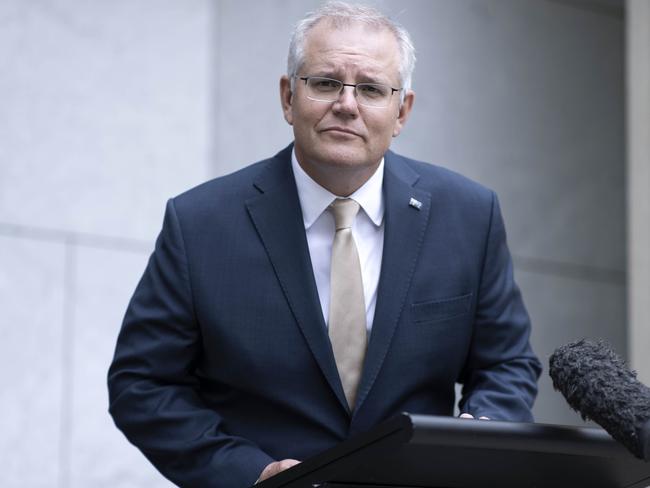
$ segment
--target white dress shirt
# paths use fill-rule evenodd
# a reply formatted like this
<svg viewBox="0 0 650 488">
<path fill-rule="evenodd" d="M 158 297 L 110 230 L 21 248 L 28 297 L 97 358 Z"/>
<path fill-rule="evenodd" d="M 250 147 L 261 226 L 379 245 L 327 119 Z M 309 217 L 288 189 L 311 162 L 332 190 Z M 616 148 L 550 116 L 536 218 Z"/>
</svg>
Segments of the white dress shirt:
<svg viewBox="0 0 650 488">
<path fill-rule="evenodd" d="M 384 240 L 384 200 L 382 191 L 384 168 L 383 157 L 378 168 L 370 179 L 349 197 L 361 206 L 351 229 L 358 251 L 363 283 L 366 312 L 366 326 L 370 334 L 374 316 Z M 328 324 L 330 293 L 331 250 L 335 232 L 334 217 L 326 209 L 337 197 L 314 181 L 301 167 L 292 150 L 292 165 L 297 187 L 314 275 L 324 319 Z"/>
</svg>

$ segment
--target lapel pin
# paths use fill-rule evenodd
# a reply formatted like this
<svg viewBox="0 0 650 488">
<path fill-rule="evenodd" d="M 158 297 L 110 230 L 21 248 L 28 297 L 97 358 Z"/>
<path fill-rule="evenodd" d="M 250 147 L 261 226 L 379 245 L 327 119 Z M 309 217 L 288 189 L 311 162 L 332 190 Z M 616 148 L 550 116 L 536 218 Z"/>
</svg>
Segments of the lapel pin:
<svg viewBox="0 0 650 488">
<path fill-rule="evenodd" d="M 414 208 L 418 210 L 420 210 L 422 206 L 422 202 L 414 198 L 410 198 L 409 205 Z"/>
</svg>

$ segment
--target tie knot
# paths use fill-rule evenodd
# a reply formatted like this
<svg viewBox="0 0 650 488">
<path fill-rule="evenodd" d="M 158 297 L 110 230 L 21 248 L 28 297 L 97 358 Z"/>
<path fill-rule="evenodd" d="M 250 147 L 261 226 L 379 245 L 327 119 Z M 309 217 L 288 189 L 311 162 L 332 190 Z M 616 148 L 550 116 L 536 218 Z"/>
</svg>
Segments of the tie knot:
<svg viewBox="0 0 650 488">
<path fill-rule="evenodd" d="M 344 199 L 335 199 L 329 207 L 335 219 L 335 225 L 336 231 L 347 228 L 351 228 L 354 221 L 354 219 L 360 208 L 358 203 L 351 199 L 348 198 Z"/>
</svg>

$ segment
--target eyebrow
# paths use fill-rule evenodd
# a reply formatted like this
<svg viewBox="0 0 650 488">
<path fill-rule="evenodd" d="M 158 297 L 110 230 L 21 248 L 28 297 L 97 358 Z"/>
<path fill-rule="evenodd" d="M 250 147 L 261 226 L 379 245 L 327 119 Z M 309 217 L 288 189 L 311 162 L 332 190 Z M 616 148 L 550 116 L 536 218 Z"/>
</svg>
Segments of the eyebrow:
<svg viewBox="0 0 650 488">
<path fill-rule="evenodd" d="M 384 84 L 391 85 L 391 83 L 386 79 L 377 75 L 372 75 L 364 73 L 360 73 L 355 79 L 355 82 L 364 83 L 371 83 Z M 308 76 L 313 76 L 322 77 L 340 80 L 344 78 L 341 73 L 334 69 L 325 68 L 326 69 L 315 70 Z"/>
</svg>

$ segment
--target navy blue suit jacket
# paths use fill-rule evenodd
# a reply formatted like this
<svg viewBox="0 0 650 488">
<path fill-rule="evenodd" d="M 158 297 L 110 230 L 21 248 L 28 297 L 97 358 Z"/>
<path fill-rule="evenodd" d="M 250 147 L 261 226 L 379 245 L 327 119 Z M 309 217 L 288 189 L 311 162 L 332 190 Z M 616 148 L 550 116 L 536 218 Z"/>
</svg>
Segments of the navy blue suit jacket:
<svg viewBox="0 0 650 488">
<path fill-rule="evenodd" d="M 129 305 L 109 373 L 110 411 L 117 425 L 163 474 L 181 486 L 240 488 L 253 484 L 266 464 L 282 458 L 305 459 L 401 411 L 450 416 L 453 412 L 455 382 L 464 384 L 460 410 L 501 420 L 529 421 L 541 366 L 529 347 L 530 322 L 515 283 L 501 215 L 495 193 L 455 173 L 388 152 L 385 156 L 385 239 L 375 316 L 355 410 L 349 411 L 339 379 L 318 299 L 291 162 L 291 145 L 272 158 L 204 184 L 168 201 L 163 227 L 147 267 Z M 419 209 L 409 204 L 411 197 L 423 203 Z"/>
</svg>

